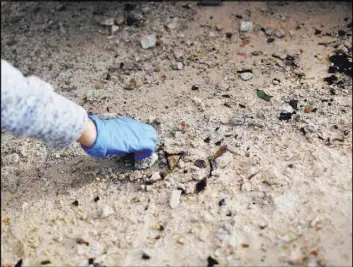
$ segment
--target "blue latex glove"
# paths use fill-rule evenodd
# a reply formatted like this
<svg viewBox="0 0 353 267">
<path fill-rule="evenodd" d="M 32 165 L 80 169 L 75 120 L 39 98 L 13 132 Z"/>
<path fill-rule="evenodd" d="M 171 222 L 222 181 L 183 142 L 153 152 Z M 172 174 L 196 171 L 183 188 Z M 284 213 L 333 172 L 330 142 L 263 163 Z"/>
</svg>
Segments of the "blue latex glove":
<svg viewBox="0 0 353 267">
<path fill-rule="evenodd" d="M 154 128 L 147 124 L 141 123 L 129 118 L 125 117 L 114 119 L 101 119 L 93 115 L 89 115 L 89 118 L 95 123 L 97 131 L 97 137 L 95 142 L 91 148 L 89 148 L 82 146 L 86 153 L 95 157 L 106 157 L 109 155 L 117 155 L 122 156 L 127 153 L 134 153 L 135 160 L 141 160 L 152 155 L 155 149 L 157 140 L 157 134 Z"/>
</svg>

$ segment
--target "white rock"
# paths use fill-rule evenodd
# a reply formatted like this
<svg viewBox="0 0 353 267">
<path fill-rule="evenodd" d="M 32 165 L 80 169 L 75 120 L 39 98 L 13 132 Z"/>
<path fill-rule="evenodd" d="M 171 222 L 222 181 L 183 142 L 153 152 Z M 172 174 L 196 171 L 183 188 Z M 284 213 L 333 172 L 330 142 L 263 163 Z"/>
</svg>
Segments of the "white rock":
<svg viewBox="0 0 353 267">
<path fill-rule="evenodd" d="M 253 27 L 253 23 L 251 22 L 246 21 L 242 21 L 240 25 L 240 32 L 246 32 L 251 31 Z"/>
<path fill-rule="evenodd" d="M 161 177 L 160 173 L 161 172 L 157 172 L 153 174 L 150 179 L 152 181 L 157 181 L 163 178 Z"/>
<path fill-rule="evenodd" d="M 141 45 L 143 49 L 147 49 L 152 48 L 156 46 L 157 39 L 156 34 L 152 34 L 144 36 L 141 40 Z"/>
<path fill-rule="evenodd" d="M 280 111 L 283 112 L 291 113 L 295 111 L 294 110 L 289 104 L 286 103 L 282 105 Z"/>
<path fill-rule="evenodd" d="M 179 204 L 180 202 L 180 198 L 182 191 L 180 190 L 173 190 L 171 195 L 169 204 L 172 209 L 176 208 Z"/>
<path fill-rule="evenodd" d="M 192 100 L 201 111 L 205 111 L 205 105 L 200 98 L 194 97 Z"/>
<path fill-rule="evenodd" d="M 177 62 L 176 64 L 177 66 L 178 71 L 179 70 L 183 69 L 183 64 L 181 62 Z"/>
<path fill-rule="evenodd" d="M 158 159 L 158 155 L 155 153 L 151 156 L 145 159 L 138 161 L 135 162 L 135 168 L 138 169 L 146 169 L 151 167 L 156 163 Z"/>
<path fill-rule="evenodd" d="M 101 19 L 99 23 L 102 25 L 107 26 L 111 26 L 115 24 L 115 19 L 113 18 L 104 18 L 102 19 Z"/>
<path fill-rule="evenodd" d="M 225 168 L 227 166 L 231 163 L 233 159 L 233 155 L 229 152 L 224 153 L 221 157 L 220 157 L 215 160 L 218 167 L 219 166 L 221 168 Z"/>
<path fill-rule="evenodd" d="M 179 59 L 183 57 L 184 55 L 183 51 L 181 50 L 174 50 L 174 55 L 175 59 Z"/>
<path fill-rule="evenodd" d="M 243 72 L 245 73 L 241 73 L 240 76 L 242 80 L 246 81 L 251 80 L 253 75 L 252 74 L 251 72 Z"/>
<path fill-rule="evenodd" d="M 108 205 L 105 205 L 102 210 L 101 217 L 104 218 L 105 218 L 114 213 L 114 209 Z"/>
<path fill-rule="evenodd" d="M 112 25 L 111 28 L 111 35 L 113 35 L 119 30 L 119 26 L 115 25 Z"/>
<path fill-rule="evenodd" d="M 269 36 L 272 35 L 274 30 L 271 28 L 266 28 L 265 30 L 265 34 Z"/>
</svg>

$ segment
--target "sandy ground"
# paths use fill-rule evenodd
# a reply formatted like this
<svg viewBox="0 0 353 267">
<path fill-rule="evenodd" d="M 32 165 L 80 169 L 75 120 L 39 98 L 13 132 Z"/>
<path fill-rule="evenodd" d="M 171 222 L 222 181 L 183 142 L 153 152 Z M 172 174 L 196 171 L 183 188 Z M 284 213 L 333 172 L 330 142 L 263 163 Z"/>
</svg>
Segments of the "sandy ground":
<svg viewBox="0 0 353 267">
<path fill-rule="evenodd" d="M 329 86 L 323 79 L 328 76 L 329 57 L 338 51 L 352 55 L 352 3 L 292 3 L 228 2 L 219 7 L 200 7 L 194 3 L 136 3 L 136 7 L 117 3 L 7 3 L 1 2 L 1 57 L 8 60 L 27 75 L 36 75 L 51 83 L 57 92 L 82 105 L 91 113 L 110 116 L 126 115 L 155 126 L 159 135 L 159 160 L 150 170 L 136 170 L 128 163 L 114 159 L 98 160 L 87 157 L 76 144 L 64 151 L 52 151 L 36 140 L 14 138 L 3 131 L 1 139 L 1 266 L 7 266 L 30 266 L 89 266 L 181 266 L 279 266 L 294 265 L 317 266 L 352 266 L 352 77 L 336 72 L 339 82 Z M 162 44 L 154 48 L 144 50 L 140 44 L 141 37 L 155 32 Z M 228 151 L 218 158 L 211 174 L 208 158 L 223 144 L 228 145 Z M 293 113 L 289 100 L 298 100 L 298 108 L 289 121 L 279 119 L 281 112 Z M 183 151 L 176 168 L 169 170 L 166 157 Z M 101 25 L 104 18 L 109 25 L 109 18 L 115 18 L 119 29 L 111 36 L 111 26 Z M 239 33 L 241 21 L 251 21 L 254 25 L 248 32 Z M 271 101 L 265 101 L 257 96 L 257 88 L 273 96 Z M 175 190 L 182 190 L 181 198 L 170 205 L 170 197 Z M 240 77 L 243 71 L 251 71 L 252 79 L 245 81 Z M 150 176 L 156 172 L 163 172 L 162 179 L 151 181 Z M 125 89 L 133 78 L 138 85 L 132 90 Z M 315 110 L 305 114 L 304 109 L 309 102 Z M 172 69 L 180 61 L 182 70 Z M 194 189 L 206 184 L 201 193 Z"/>
</svg>

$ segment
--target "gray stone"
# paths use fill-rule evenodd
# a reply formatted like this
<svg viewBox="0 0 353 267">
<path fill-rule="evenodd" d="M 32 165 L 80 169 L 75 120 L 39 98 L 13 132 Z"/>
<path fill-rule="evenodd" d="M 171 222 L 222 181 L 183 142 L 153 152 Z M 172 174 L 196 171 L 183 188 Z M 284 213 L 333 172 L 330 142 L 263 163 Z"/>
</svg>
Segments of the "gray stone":
<svg viewBox="0 0 353 267">
<path fill-rule="evenodd" d="M 119 26 L 115 25 L 112 25 L 111 28 L 111 35 L 113 35 L 119 30 Z"/>
<path fill-rule="evenodd" d="M 147 49 L 152 48 L 156 46 L 156 43 L 157 39 L 156 34 L 152 34 L 144 36 L 141 40 L 141 45 L 143 49 Z"/>
<path fill-rule="evenodd" d="M 245 73 L 241 73 L 240 76 L 242 80 L 246 81 L 251 80 L 253 75 L 252 74 L 251 72 L 243 72 Z"/>
<path fill-rule="evenodd" d="M 181 50 L 174 50 L 174 55 L 175 59 L 179 59 L 183 57 L 184 56 L 184 52 Z"/>
<path fill-rule="evenodd" d="M 156 163 L 158 159 L 158 155 L 155 153 L 151 156 L 145 159 L 138 161 L 135 162 L 135 168 L 138 169 L 146 169 L 151 167 Z"/>
<path fill-rule="evenodd" d="M 271 36 L 273 33 L 275 31 L 271 28 L 266 28 L 265 30 L 265 34 L 269 36 Z"/>
<path fill-rule="evenodd" d="M 240 32 L 247 32 L 251 31 L 253 27 L 253 23 L 248 21 L 242 21 L 240 25 Z"/>
<path fill-rule="evenodd" d="M 99 23 L 104 26 L 111 26 L 115 24 L 115 19 L 113 18 L 104 18 L 100 20 Z"/>
</svg>

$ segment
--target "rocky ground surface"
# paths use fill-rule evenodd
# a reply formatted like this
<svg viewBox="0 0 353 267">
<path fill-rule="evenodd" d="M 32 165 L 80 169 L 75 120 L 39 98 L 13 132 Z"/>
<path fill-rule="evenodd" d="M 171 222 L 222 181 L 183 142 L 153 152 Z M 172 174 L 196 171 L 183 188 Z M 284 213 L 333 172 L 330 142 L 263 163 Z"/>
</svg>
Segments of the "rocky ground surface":
<svg viewBox="0 0 353 267">
<path fill-rule="evenodd" d="M 347 2 L 322 3 L 230 2 L 211 7 L 198 6 L 196 2 L 158 3 L 97 3 L 38 3 L 34 2 L 20 3 L 1 2 L 1 56 L 27 75 L 36 75 L 51 83 L 57 92 L 85 107 L 89 112 L 108 117 L 124 115 L 152 124 L 159 133 L 158 158 L 151 168 L 142 169 L 127 158 L 98 160 L 87 157 L 76 144 L 63 151 L 52 151 L 36 140 L 15 138 L 3 131 L 1 139 L 1 266 L 42 265 L 51 266 L 215 266 L 261 265 L 352 266 L 352 258 L 352 4 Z"/>
</svg>

